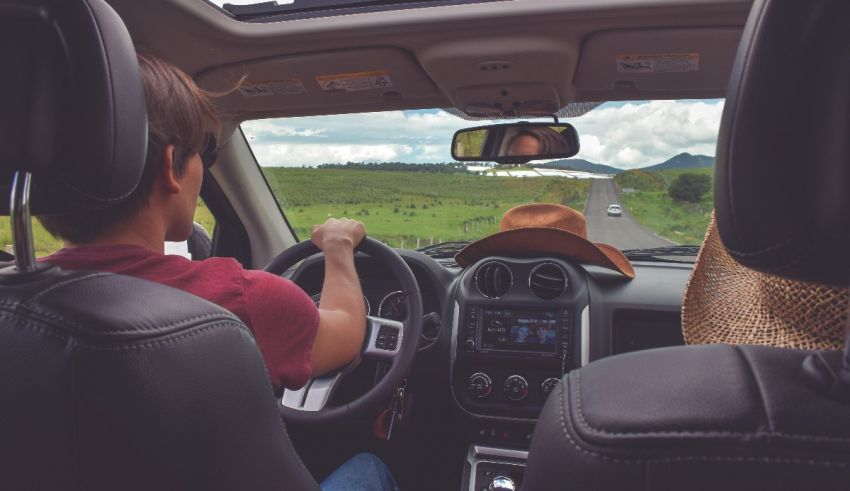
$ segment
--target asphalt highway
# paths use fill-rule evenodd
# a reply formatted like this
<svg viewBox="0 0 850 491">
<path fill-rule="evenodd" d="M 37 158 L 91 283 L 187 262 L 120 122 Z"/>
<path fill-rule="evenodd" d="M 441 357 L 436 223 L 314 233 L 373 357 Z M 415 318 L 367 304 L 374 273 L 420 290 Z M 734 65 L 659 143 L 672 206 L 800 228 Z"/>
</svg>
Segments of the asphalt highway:
<svg viewBox="0 0 850 491">
<path fill-rule="evenodd" d="M 628 212 L 624 207 L 622 217 L 607 217 L 607 209 L 610 204 L 620 204 L 618 191 L 612 179 L 593 179 L 584 213 L 586 218 L 589 237 L 592 242 L 602 242 L 621 249 L 649 248 L 673 245 L 673 243 L 656 235 L 651 231 L 640 225 Z"/>
</svg>

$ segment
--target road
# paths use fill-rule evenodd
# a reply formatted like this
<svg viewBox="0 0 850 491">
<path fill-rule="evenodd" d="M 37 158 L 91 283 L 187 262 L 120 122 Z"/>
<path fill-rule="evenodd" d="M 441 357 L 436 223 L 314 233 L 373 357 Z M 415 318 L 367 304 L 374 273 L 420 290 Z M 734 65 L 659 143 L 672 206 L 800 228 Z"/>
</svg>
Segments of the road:
<svg viewBox="0 0 850 491">
<path fill-rule="evenodd" d="M 612 179 L 592 179 L 589 196 L 584 213 L 585 213 L 590 241 L 605 243 L 621 249 L 649 248 L 673 245 L 673 243 L 656 235 L 642 226 L 624 209 L 622 217 L 607 217 L 607 207 L 613 203 L 620 204 L 617 189 Z"/>
</svg>

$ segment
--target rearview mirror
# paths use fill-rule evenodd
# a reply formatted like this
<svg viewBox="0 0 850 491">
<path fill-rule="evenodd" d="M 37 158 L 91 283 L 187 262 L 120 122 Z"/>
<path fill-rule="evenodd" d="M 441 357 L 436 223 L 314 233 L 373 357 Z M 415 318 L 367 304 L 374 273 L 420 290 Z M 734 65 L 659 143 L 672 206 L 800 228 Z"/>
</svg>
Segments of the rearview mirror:
<svg viewBox="0 0 850 491">
<path fill-rule="evenodd" d="M 493 161 L 504 164 L 520 164 L 540 159 L 570 158 L 579 152 L 579 142 L 577 132 L 572 125 L 564 123 L 536 123 L 520 122 L 463 129 L 456 132 L 452 142 L 451 153 L 453 158 L 459 161 Z"/>
</svg>

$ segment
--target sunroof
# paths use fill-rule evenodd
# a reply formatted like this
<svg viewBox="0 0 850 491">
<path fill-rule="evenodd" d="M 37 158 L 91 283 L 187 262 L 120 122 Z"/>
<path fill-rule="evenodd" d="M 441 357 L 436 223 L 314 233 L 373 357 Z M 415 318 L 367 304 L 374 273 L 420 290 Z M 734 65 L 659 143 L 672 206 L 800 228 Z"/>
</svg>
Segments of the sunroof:
<svg viewBox="0 0 850 491">
<path fill-rule="evenodd" d="M 278 0 L 268 1 L 246 0 L 206 0 L 228 13 L 238 20 L 249 22 L 273 22 L 301 18 L 396 10 L 468 3 L 478 3 L 503 0 Z"/>
</svg>

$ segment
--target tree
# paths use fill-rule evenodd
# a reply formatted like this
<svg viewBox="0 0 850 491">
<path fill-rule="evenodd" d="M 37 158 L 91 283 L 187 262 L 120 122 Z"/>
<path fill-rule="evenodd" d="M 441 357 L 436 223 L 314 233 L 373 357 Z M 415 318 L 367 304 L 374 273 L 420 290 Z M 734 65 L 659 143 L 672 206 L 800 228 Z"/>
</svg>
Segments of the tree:
<svg viewBox="0 0 850 491">
<path fill-rule="evenodd" d="M 670 186 L 668 192 L 671 198 L 678 201 L 685 201 L 693 203 L 699 202 L 702 196 L 709 191 L 711 183 L 710 175 L 693 173 L 683 173 L 676 178 Z"/>
</svg>

